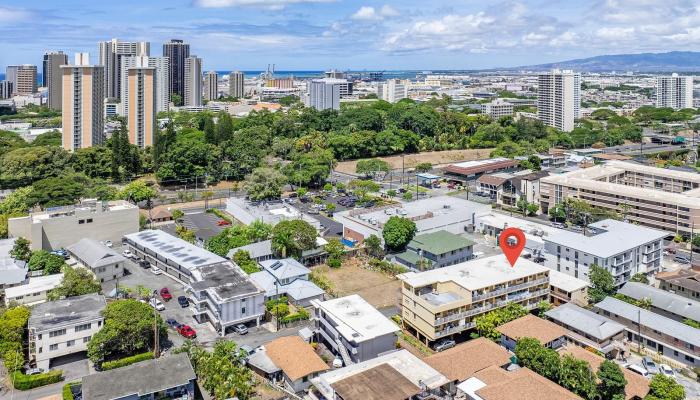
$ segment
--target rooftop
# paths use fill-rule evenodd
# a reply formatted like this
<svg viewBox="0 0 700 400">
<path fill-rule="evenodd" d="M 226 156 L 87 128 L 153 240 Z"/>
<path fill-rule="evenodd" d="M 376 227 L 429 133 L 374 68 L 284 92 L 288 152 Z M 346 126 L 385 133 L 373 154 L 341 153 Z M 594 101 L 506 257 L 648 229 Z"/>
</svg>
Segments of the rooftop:
<svg viewBox="0 0 700 400">
<path fill-rule="evenodd" d="M 202 248 L 196 246 L 186 241 L 171 235 L 161 230 L 145 230 L 136 233 L 125 235 L 125 237 L 140 246 L 149 249 L 160 256 L 165 258 L 170 261 L 191 271 L 202 266 L 220 263 L 227 260 Z"/>
<path fill-rule="evenodd" d="M 95 320 L 102 319 L 101 313 L 106 305 L 104 296 L 97 294 L 88 294 L 55 301 L 51 301 L 39 304 L 34 307 L 28 322 L 29 329 L 34 329 L 38 332 L 42 332 L 48 330 Z"/>
<path fill-rule="evenodd" d="M 491 172 L 502 169 L 512 168 L 519 165 L 519 161 L 506 158 L 491 158 L 493 159 L 468 161 L 449 165 L 444 171 L 464 175 L 469 175 L 487 172 Z"/>
<path fill-rule="evenodd" d="M 358 343 L 378 337 L 396 332 L 400 330 L 398 326 L 386 317 L 357 294 L 353 294 L 348 296 L 324 301 L 313 301 L 314 306 L 323 310 L 326 314 L 330 315 L 335 322 L 339 324 L 336 328 L 348 341 Z"/>
<path fill-rule="evenodd" d="M 242 198 L 231 197 L 226 200 L 226 211 L 243 224 L 248 225 L 257 220 L 273 225 L 285 220 L 301 219 L 309 223 L 316 228 L 320 229 L 320 222 L 314 218 L 302 213 L 297 209 L 290 205 L 282 203 L 250 202 Z"/>
<path fill-rule="evenodd" d="M 195 281 L 190 285 L 192 289 L 197 291 L 206 290 L 216 299 L 220 302 L 224 302 L 239 297 L 258 293 L 262 291 L 239 266 L 230 261 L 226 261 L 221 263 L 203 266 L 194 271 L 193 274 Z"/>
<path fill-rule="evenodd" d="M 546 312 L 545 315 L 552 320 L 560 322 L 574 329 L 589 335 L 601 341 L 617 335 L 625 329 L 623 325 L 605 317 L 571 303 L 565 303 Z"/>
<path fill-rule="evenodd" d="M 438 255 L 465 248 L 474 245 L 474 242 L 462 236 L 444 230 L 440 230 L 434 232 L 418 235 L 409 243 L 408 247 L 423 250 Z"/>
<path fill-rule="evenodd" d="M 287 258 L 285 259 L 274 259 L 262 261 L 259 263 L 263 269 L 279 280 L 290 278 L 294 278 L 310 274 L 310 270 L 293 258 Z"/>
<path fill-rule="evenodd" d="M 661 272 L 656 275 L 656 279 L 664 281 L 680 287 L 694 291 L 700 292 L 700 272 L 692 269 L 688 270 L 680 269 L 676 271 Z"/>
<path fill-rule="evenodd" d="M 551 400 L 580 400 L 580 397 L 576 395 L 546 378 L 534 372 L 527 368 L 520 368 L 512 371 L 496 370 L 497 367 L 490 367 L 489 369 L 481 371 L 473 378 L 466 381 L 474 385 L 480 383 L 478 386 L 475 385 L 475 392 L 482 400 L 501 400 L 524 399 Z"/>
<path fill-rule="evenodd" d="M 82 378 L 82 394 L 84 399 L 97 400 L 110 400 L 132 396 L 139 397 L 184 385 L 197 379 L 195 373 L 186 354 L 182 353 L 172 355 L 155 360 L 148 360 L 124 367 L 89 375 Z"/>
<path fill-rule="evenodd" d="M 410 272 L 398 275 L 399 279 L 414 287 L 421 287 L 440 282 L 453 282 L 467 290 L 474 291 L 498 284 L 527 277 L 537 274 L 547 274 L 550 269 L 525 259 L 518 259 L 516 267 L 511 267 L 504 255 L 496 255 L 489 257 L 479 258 L 450 266 L 418 273 Z"/>
<path fill-rule="evenodd" d="M 13 259 L 9 254 L 14 245 L 16 238 L 11 238 L 9 239 L 4 239 L 0 240 L 0 285 L 12 285 L 20 283 L 26 279 L 28 270 L 25 262 Z"/>
<path fill-rule="evenodd" d="M 283 285 L 274 285 L 277 281 L 273 275 L 266 271 L 259 271 L 250 275 L 250 278 L 261 288 L 266 292 L 265 297 L 273 297 L 277 295 L 286 295 L 297 301 L 308 299 L 320 296 L 326 292 L 310 280 L 300 279 L 295 279 L 290 283 Z"/>
<path fill-rule="evenodd" d="M 651 327 L 655 330 L 669 336 L 693 345 L 700 347 L 700 330 L 663 316 L 611 297 L 607 297 L 602 301 L 594 305 L 594 307 L 617 315 L 627 320 L 637 322 L 646 327 Z"/>
<path fill-rule="evenodd" d="M 642 283 L 636 282 L 628 282 L 617 292 L 637 300 L 645 299 L 650 299 L 653 307 L 684 318 L 688 318 L 696 321 L 700 321 L 700 302 Z"/>
<path fill-rule="evenodd" d="M 469 341 L 447 350 L 436 353 L 424 359 L 427 364 L 444 375 L 451 381 L 463 381 L 471 377 L 478 371 L 491 366 L 502 366 L 510 363 L 510 353 L 503 347 L 486 338 L 477 338 Z"/>
<path fill-rule="evenodd" d="M 90 238 L 84 238 L 72 245 L 67 247 L 67 250 L 88 265 L 85 265 L 92 269 L 125 261 L 125 257 L 118 253 L 114 250 L 95 240 Z"/>
<path fill-rule="evenodd" d="M 328 365 L 316 354 L 312 346 L 304 341 L 300 336 L 288 336 L 278 338 L 266 344 L 265 347 L 267 356 L 288 376 L 290 380 L 295 381 L 311 374 L 327 370 L 329 369 Z"/>
<path fill-rule="evenodd" d="M 405 400 L 421 392 L 420 388 L 405 377 L 398 371 L 388 364 L 381 364 L 343 379 L 331 385 L 338 396 L 344 400 Z"/>
<path fill-rule="evenodd" d="M 53 289 L 60 285 L 64 275 L 60 273 L 46 276 L 30 277 L 26 284 L 16 286 L 5 289 L 5 297 L 9 299 L 24 295 L 46 291 Z"/>
<path fill-rule="evenodd" d="M 526 337 L 537 339 L 540 343 L 545 344 L 552 342 L 566 335 L 566 330 L 560 326 L 549 321 L 530 314 L 527 315 L 497 327 L 496 330 L 507 337 L 516 340 Z"/>
<path fill-rule="evenodd" d="M 230 250 L 227 255 L 227 258 L 231 259 L 238 251 L 247 251 L 252 259 L 262 258 L 273 254 L 271 240 L 266 240 L 264 241 L 258 242 L 236 248 Z"/>
<path fill-rule="evenodd" d="M 589 286 L 589 283 L 583 280 L 567 274 L 560 272 L 556 270 L 551 270 L 549 275 L 550 279 L 550 285 L 554 287 L 564 291 L 570 293 L 584 289 Z"/>
<path fill-rule="evenodd" d="M 114 211 L 131 210 L 138 212 L 138 207 L 124 200 L 106 201 L 99 201 L 96 199 L 84 199 L 80 204 L 68 206 L 52 207 L 39 212 L 31 213 L 29 217 L 34 224 L 48 219 L 75 215 L 76 214 L 108 212 Z"/>
<path fill-rule="evenodd" d="M 544 237 L 544 240 L 603 258 L 608 258 L 627 251 L 632 248 L 662 239 L 670 233 L 654 229 L 611 219 L 606 219 L 589 225 L 589 234 L 578 233 L 564 230 L 553 236 Z"/>
</svg>

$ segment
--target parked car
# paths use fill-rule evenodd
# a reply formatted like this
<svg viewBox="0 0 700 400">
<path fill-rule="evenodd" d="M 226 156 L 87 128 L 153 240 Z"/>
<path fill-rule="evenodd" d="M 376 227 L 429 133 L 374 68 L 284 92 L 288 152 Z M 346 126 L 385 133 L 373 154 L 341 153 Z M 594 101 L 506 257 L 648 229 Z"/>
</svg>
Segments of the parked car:
<svg viewBox="0 0 700 400">
<path fill-rule="evenodd" d="M 676 254 L 674 257 L 674 261 L 679 263 L 682 264 L 689 264 L 690 262 L 689 258 L 682 254 Z"/>
<path fill-rule="evenodd" d="M 234 326 L 234 331 L 239 334 L 242 335 L 244 335 L 248 333 L 248 329 L 246 325 L 242 324 L 239 324 Z"/>
<path fill-rule="evenodd" d="M 456 342 L 454 340 L 450 339 L 446 339 L 441 341 L 435 346 L 435 350 L 438 352 L 446 350 L 455 346 L 456 346 Z"/>
<path fill-rule="evenodd" d="M 649 374 L 650 374 L 654 375 L 659 373 L 659 370 L 656 364 L 651 358 L 647 356 L 648 357 L 643 357 L 642 361 L 642 365 L 645 367 Z"/>
<path fill-rule="evenodd" d="M 158 275 L 162 274 L 162 270 L 155 266 L 156 265 L 151 264 L 151 271 L 154 275 Z"/>
<path fill-rule="evenodd" d="M 127 258 L 131 258 L 135 255 L 128 249 L 124 249 L 126 250 L 123 250 L 122 255 Z"/>
<path fill-rule="evenodd" d="M 188 325 L 181 325 L 181 326 L 177 328 L 178 333 L 184 337 L 189 339 L 197 337 L 196 333 L 197 332 Z"/>
<path fill-rule="evenodd" d="M 633 364 L 629 364 L 624 367 L 627 369 L 644 377 L 649 377 L 650 375 L 645 368 L 639 365 Z"/>
<path fill-rule="evenodd" d="M 179 296 L 177 300 L 178 300 L 179 305 L 183 308 L 185 308 L 189 306 L 189 301 L 186 296 Z"/>
<path fill-rule="evenodd" d="M 146 269 L 151 268 L 151 267 L 150 263 L 144 260 L 141 260 L 138 262 L 140 267 Z"/>
<path fill-rule="evenodd" d="M 342 359 L 339 358 L 335 358 L 332 363 L 332 367 L 335 368 L 339 368 L 343 367 L 343 363 Z"/>
<path fill-rule="evenodd" d="M 154 308 L 158 311 L 162 311 L 166 308 L 165 307 L 161 301 L 156 298 L 152 298 L 149 302 L 149 305 Z"/>
<path fill-rule="evenodd" d="M 217 226 L 222 226 L 231 225 L 231 223 L 229 221 L 225 220 L 222 219 L 222 220 L 217 221 Z"/>
<path fill-rule="evenodd" d="M 674 378 L 675 378 L 675 373 L 671 367 L 665 364 L 660 364 L 659 366 L 659 370 L 661 374 Z"/>
<path fill-rule="evenodd" d="M 111 240 L 107 240 L 100 242 L 106 246 L 106 247 L 111 248 L 113 247 L 113 244 Z"/>
<path fill-rule="evenodd" d="M 26 370 L 26 375 L 34 375 L 39 374 L 44 372 L 45 371 L 41 368 L 30 368 Z"/>
<path fill-rule="evenodd" d="M 57 255 L 64 258 L 66 260 L 70 258 L 70 256 L 68 252 L 64 249 L 57 249 L 51 251 L 50 254 Z"/>
<path fill-rule="evenodd" d="M 165 321 L 168 326 L 175 329 L 176 328 L 181 325 L 178 321 L 172 318 L 169 318 Z"/>
<path fill-rule="evenodd" d="M 172 295 L 167 287 L 163 287 L 159 292 L 164 301 L 168 301 L 172 299 Z"/>
</svg>

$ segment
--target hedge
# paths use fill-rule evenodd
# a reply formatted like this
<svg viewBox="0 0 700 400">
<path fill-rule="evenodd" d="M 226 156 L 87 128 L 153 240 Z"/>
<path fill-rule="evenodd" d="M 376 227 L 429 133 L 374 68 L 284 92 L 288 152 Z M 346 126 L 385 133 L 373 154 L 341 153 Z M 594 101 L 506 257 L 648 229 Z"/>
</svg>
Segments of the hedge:
<svg viewBox="0 0 700 400">
<path fill-rule="evenodd" d="M 62 396 L 63 400 L 74 400 L 74 396 L 73 394 L 72 387 L 80 385 L 80 382 L 71 382 L 64 385 L 62 391 Z"/>
<path fill-rule="evenodd" d="M 287 324 L 288 323 L 297 322 L 295 321 L 305 320 L 309 319 L 309 314 L 305 309 L 301 308 L 300 308 L 297 313 L 287 315 L 281 319 L 281 323 Z"/>
<path fill-rule="evenodd" d="M 53 370 L 48 372 L 34 375 L 26 375 L 18 371 L 12 374 L 12 381 L 15 389 L 20 390 L 29 390 L 34 388 L 59 382 L 63 378 L 61 370 Z"/>
<path fill-rule="evenodd" d="M 142 353 L 127 357 L 112 361 L 104 362 L 101 365 L 101 370 L 105 371 L 122 367 L 130 365 L 139 362 L 147 360 L 153 359 L 153 352 L 148 352 Z"/>
</svg>

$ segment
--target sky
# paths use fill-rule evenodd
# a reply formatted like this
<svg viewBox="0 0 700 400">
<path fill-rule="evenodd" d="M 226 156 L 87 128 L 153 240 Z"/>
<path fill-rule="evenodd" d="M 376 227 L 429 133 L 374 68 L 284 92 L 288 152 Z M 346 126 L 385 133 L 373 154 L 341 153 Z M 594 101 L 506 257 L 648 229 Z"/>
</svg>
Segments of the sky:
<svg viewBox="0 0 700 400">
<path fill-rule="evenodd" d="M 162 43 L 172 38 L 182 39 L 191 44 L 191 53 L 203 57 L 204 70 L 261 70 L 273 62 L 279 70 L 322 70 L 332 68 L 347 70 L 411 70 L 476 69 L 537 64 L 598 55 L 700 49 L 700 3 L 696 0 L 533 0 L 508 1 L 469 0 L 192 0 L 0 0 L 0 65 L 27 63 L 40 65 L 43 53 L 48 50 L 62 50 L 67 53 L 86 52 L 97 62 L 97 42 L 111 39 L 151 41 L 151 55 L 161 55 Z"/>
</svg>

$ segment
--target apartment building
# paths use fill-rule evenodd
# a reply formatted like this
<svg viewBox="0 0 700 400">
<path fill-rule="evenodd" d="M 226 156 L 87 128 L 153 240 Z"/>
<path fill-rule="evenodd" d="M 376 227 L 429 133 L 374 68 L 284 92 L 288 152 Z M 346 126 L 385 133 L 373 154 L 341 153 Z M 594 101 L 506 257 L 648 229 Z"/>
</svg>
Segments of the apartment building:
<svg viewBox="0 0 700 400">
<path fill-rule="evenodd" d="M 214 71 L 210 71 L 205 74 L 204 83 L 204 87 L 203 91 L 205 100 L 210 101 L 218 99 L 218 74 Z"/>
<path fill-rule="evenodd" d="M 202 99 L 203 95 L 202 90 L 202 59 L 194 55 L 187 57 L 184 61 L 184 95 L 182 100 L 184 106 L 202 106 Z"/>
<path fill-rule="evenodd" d="M 29 356 L 30 363 L 35 363 L 37 367 L 47 370 L 51 367 L 51 362 L 59 357 L 86 351 L 88 343 L 93 335 L 99 331 L 104 323 L 104 318 L 101 314 L 106 305 L 104 296 L 97 294 L 88 294 L 40 304 L 33 308 L 28 322 Z"/>
<path fill-rule="evenodd" d="M 49 292 L 59 286 L 63 278 L 63 273 L 43 276 L 30 277 L 26 283 L 5 289 L 4 299 L 5 307 L 9 307 L 12 303 L 28 305 L 35 305 L 46 301 Z"/>
<path fill-rule="evenodd" d="M 68 65 L 68 60 L 67 55 L 60 51 L 56 52 L 46 52 L 43 57 L 43 71 L 42 76 L 43 82 L 43 86 L 47 88 L 48 96 L 47 105 L 52 109 L 57 110 L 61 110 L 62 106 L 62 80 L 61 65 Z"/>
<path fill-rule="evenodd" d="M 396 255 L 396 261 L 414 270 L 422 270 L 440 268 L 466 261 L 472 258 L 474 242 L 462 236 L 442 230 L 434 232 L 418 235 L 411 240 L 407 246 L 405 251 Z"/>
<path fill-rule="evenodd" d="M 63 148 L 70 151 L 101 144 L 105 141 L 104 126 L 104 82 L 105 78 L 103 66 L 90 65 L 89 55 L 85 53 L 77 53 L 75 57 L 75 65 L 60 65 L 62 80 L 62 144 Z"/>
<path fill-rule="evenodd" d="M 692 320 L 700 323 L 700 302 L 692 300 L 674 293 L 669 292 L 640 282 L 629 282 L 617 292 L 638 301 L 646 300 L 651 302 L 649 310 L 680 322 L 687 320 Z"/>
<path fill-rule="evenodd" d="M 157 123 L 156 119 L 157 105 L 157 90 L 156 68 L 148 67 L 146 63 L 146 66 L 139 66 L 131 67 L 126 70 L 126 74 L 127 78 L 124 84 L 127 88 L 125 96 L 122 100 L 127 121 L 129 139 L 130 143 L 142 148 L 153 146 Z"/>
<path fill-rule="evenodd" d="M 126 201 L 121 200 L 109 201 L 84 200 L 79 205 L 62 207 L 33 213 L 27 216 L 8 219 L 8 231 L 10 237 L 23 237 L 31 241 L 31 250 L 43 249 L 47 250 L 65 248 L 86 237 L 99 241 L 109 240 L 115 243 L 121 242 L 122 236 L 139 231 L 139 216 L 138 207 Z"/>
<path fill-rule="evenodd" d="M 644 347 L 649 348 L 653 351 L 692 367 L 700 367 L 700 330 L 650 311 L 612 297 L 607 297 L 602 302 L 595 304 L 593 311 L 625 326 L 627 340 L 636 344 L 640 344 Z"/>
<path fill-rule="evenodd" d="M 334 353 L 341 356 L 346 366 L 375 358 L 381 354 L 395 349 L 396 337 L 396 332 L 400 330 L 398 326 L 373 307 L 357 294 L 325 301 L 312 300 L 311 303 L 315 310 L 316 326 L 317 333 L 320 337 Z"/>
<path fill-rule="evenodd" d="M 592 348 L 606 355 L 618 351 L 624 337 L 625 326 L 606 317 L 595 313 L 572 303 L 567 303 L 545 312 L 545 314 L 548 320 L 566 329 L 566 335 L 568 342 L 586 348 Z"/>
<path fill-rule="evenodd" d="M 550 270 L 550 303 L 556 306 L 570 302 L 582 306 L 588 305 L 588 297 L 587 293 L 589 285 L 587 281 L 580 279 L 568 274 L 560 272 L 556 270 Z"/>
<path fill-rule="evenodd" d="M 13 66 L 16 72 L 14 77 L 13 94 L 16 95 L 30 95 L 37 92 L 38 85 L 37 82 L 37 65 L 24 64 L 22 65 Z"/>
<path fill-rule="evenodd" d="M 123 101 L 121 97 L 122 93 L 122 85 L 125 84 L 122 79 L 122 65 L 124 58 L 136 56 L 150 56 L 150 42 L 136 42 L 122 41 L 118 39 L 111 39 L 113 40 L 99 42 L 99 65 L 104 67 L 104 82 L 103 97 L 110 98 L 117 98 Z"/>
<path fill-rule="evenodd" d="M 504 116 L 511 116 L 514 112 L 514 108 L 513 104 L 503 99 L 496 99 L 488 103 L 481 104 L 481 112 L 496 120 Z"/>
<path fill-rule="evenodd" d="M 126 258 L 114 250 L 101 243 L 96 240 L 89 238 L 84 238 L 74 244 L 67 247 L 67 250 L 76 261 L 93 273 L 98 281 L 103 282 L 117 279 L 125 275 Z"/>
<path fill-rule="evenodd" d="M 549 209 L 561 203 L 567 198 L 575 198 L 584 200 L 593 206 L 620 213 L 630 222 L 683 235 L 690 236 L 693 225 L 700 226 L 700 174 L 689 172 L 658 168 L 629 162 L 613 160 L 603 164 L 567 173 L 547 176 L 540 180 L 540 205 L 543 213 L 548 213 Z"/>
<path fill-rule="evenodd" d="M 407 81 L 396 79 L 390 79 L 383 83 L 379 83 L 377 87 L 377 97 L 382 100 L 384 100 L 391 103 L 395 103 L 405 98 L 408 98 L 408 86 L 409 82 Z"/>
<path fill-rule="evenodd" d="M 658 76 L 656 79 L 656 107 L 669 107 L 675 110 L 693 107 L 693 76 L 679 76 L 676 72 L 669 76 Z"/>
<path fill-rule="evenodd" d="M 164 111 L 168 111 L 170 99 L 169 90 L 169 79 L 170 59 L 166 57 L 140 56 L 134 56 L 130 57 L 124 57 L 122 60 L 121 81 L 126 83 L 121 86 L 121 98 L 122 100 L 120 114 L 129 117 L 129 105 L 135 103 L 135 99 L 129 97 L 130 84 L 128 83 L 129 79 L 129 70 L 133 68 L 151 68 L 155 70 L 153 74 L 153 86 L 155 101 L 155 113 Z M 136 91 L 139 93 L 140 86 L 137 81 Z M 148 100 L 150 103 L 150 95 Z"/>
<path fill-rule="evenodd" d="M 405 273 L 398 276 L 402 286 L 402 297 L 401 304 L 404 326 L 426 344 L 467 331 L 475 327 L 475 318 L 494 309 L 500 308 L 511 302 L 519 303 L 529 310 L 535 308 L 538 302 L 549 298 L 549 269 L 526 259 L 519 259 L 515 268 L 511 267 L 504 256 L 500 255 L 473 260 L 430 271 Z"/>
<path fill-rule="evenodd" d="M 616 287 L 623 286 L 634 274 L 641 273 L 651 276 L 660 270 L 664 246 L 663 239 L 668 236 L 668 232 L 661 231 L 611 219 L 607 219 L 589 225 L 582 234 L 570 231 L 563 231 L 556 235 L 543 237 L 545 266 L 554 270 L 588 281 L 589 277 L 590 266 L 595 264 L 609 271 L 613 276 Z"/>
<path fill-rule="evenodd" d="M 171 39 L 170 41 L 163 44 L 163 57 L 169 59 L 168 80 L 169 87 L 168 92 L 168 99 L 173 94 L 177 94 L 182 99 L 184 99 L 185 85 L 185 61 L 190 55 L 190 45 L 179 39 Z M 181 104 L 176 104 L 174 105 L 178 106 Z"/>
<path fill-rule="evenodd" d="M 308 83 L 308 102 L 307 106 L 315 108 L 318 110 L 333 109 L 340 110 L 341 86 L 347 86 L 348 80 L 342 79 L 324 78 L 326 79 L 313 80 Z"/>
<path fill-rule="evenodd" d="M 239 71 L 234 71 L 229 74 L 229 96 L 236 98 L 243 98 L 245 93 L 244 81 L 245 79 L 244 73 Z"/>
<path fill-rule="evenodd" d="M 574 123 L 575 119 L 579 118 L 581 97 L 580 93 L 581 75 L 570 70 L 555 70 L 542 74 L 538 75 L 538 99 L 537 103 L 538 117 L 545 124 L 566 132 L 572 131 L 574 127 Z"/>
<path fill-rule="evenodd" d="M 659 287 L 662 289 L 681 296 L 698 301 L 700 301 L 700 270 L 692 269 L 687 270 L 679 269 L 680 270 L 665 272 L 661 272 L 654 277 L 659 281 Z"/>
</svg>

